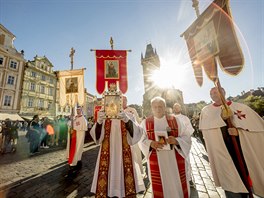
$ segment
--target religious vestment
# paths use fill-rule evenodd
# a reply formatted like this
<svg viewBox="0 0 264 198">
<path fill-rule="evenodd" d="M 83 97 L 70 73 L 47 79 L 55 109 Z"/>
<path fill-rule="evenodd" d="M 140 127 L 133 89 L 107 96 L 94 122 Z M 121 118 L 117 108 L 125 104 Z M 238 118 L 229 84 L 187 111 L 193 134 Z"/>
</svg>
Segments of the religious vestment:
<svg viewBox="0 0 264 198">
<path fill-rule="evenodd" d="M 173 116 L 163 116 L 162 118 L 150 117 L 142 121 L 141 125 L 145 133 L 143 135 L 140 145 L 143 153 L 147 159 L 148 163 L 148 174 L 152 188 L 154 198 L 162 197 L 167 198 L 174 197 L 181 198 L 185 198 L 190 196 L 189 182 L 187 182 L 187 178 L 186 174 L 187 170 L 187 164 L 185 163 L 185 159 L 189 154 L 191 146 L 191 140 L 190 135 L 183 123 Z M 166 131 L 169 126 L 171 131 L 168 136 L 174 136 L 179 144 L 180 145 L 173 145 L 172 150 L 165 150 L 157 151 L 151 148 L 150 145 L 153 140 L 155 140 L 155 133 L 162 131 Z"/>
<path fill-rule="evenodd" d="M 73 121 L 73 130 L 69 132 L 73 132 L 72 133 L 68 133 L 68 138 L 66 152 L 66 156 L 68 160 L 69 165 L 72 166 L 76 166 L 78 161 L 81 161 L 82 154 L 83 152 L 83 148 L 85 136 L 85 131 L 87 131 L 87 122 L 86 118 L 82 115 L 76 115 Z M 70 128 L 71 126 L 71 122 L 69 120 L 68 124 Z"/>
<path fill-rule="evenodd" d="M 189 132 L 190 136 L 193 134 L 194 130 L 191 123 L 189 118 L 186 116 L 180 113 L 179 114 L 175 114 L 175 117 L 182 121 L 182 122 L 186 128 L 186 131 Z M 192 172 L 191 167 L 190 158 L 189 155 L 186 159 L 186 160 L 188 167 L 187 176 L 189 181 L 193 180 L 191 178 L 191 170 Z"/>
<path fill-rule="evenodd" d="M 134 154 L 135 153 L 134 157 L 135 155 L 135 160 L 138 165 L 140 168 L 141 173 L 143 176 L 144 172 L 142 161 L 142 153 L 138 145 L 138 143 L 134 145 L 132 145 L 133 149 Z M 133 108 L 128 106 L 128 107 L 125 108 L 124 111 L 125 112 L 131 113 L 134 117 L 135 121 L 139 124 L 140 123 L 140 119 L 138 114 L 136 110 L 136 109 Z"/>
<path fill-rule="evenodd" d="M 248 192 L 236 168 L 228 149 L 227 145 L 224 140 L 223 127 L 227 126 L 226 122 L 221 117 L 221 107 L 214 104 L 211 104 L 203 108 L 200 117 L 199 129 L 202 131 L 208 153 L 209 160 L 213 176 L 216 186 L 221 186 L 225 191 L 229 191 L 235 193 L 246 193 Z M 264 144 L 264 122 L 258 114 L 246 105 L 229 101 L 227 103 L 233 113 L 231 120 L 235 128 L 237 128 L 239 136 L 238 137 L 247 168 L 253 185 L 253 192 L 258 195 L 264 198 L 264 160 L 263 156 Z"/>
<path fill-rule="evenodd" d="M 145 190 L 143 179 L 140 173 L 140 169 L 138 165 L 135 160 L 135 154 L 132 145 L 135 145 L 140 139 L 142 135 L 142 131 L 139 126 L 135 121 L 132 114 L 126 113 L 129 117 L 129 121 L 126 123 L 118 119 L 105 119 L 101 125 L 97 123 L 93 126 L 90 132 L 91 136 L 96 144 L 100 145 L 100 148 L 95 169 L 94 174 L 91 190 L 91 192 L 96 193 L 95 197 L 107 197 L 105 196 L 114 197 L 112 196 L 121 197 L 132 196 L 141 191 Z M 98 128 L 96 127 L 101 127 L 99 138 L 97 132 Z M 129 131 L 130 129 L 133 135 L 131 135 Z"/>
</svg>

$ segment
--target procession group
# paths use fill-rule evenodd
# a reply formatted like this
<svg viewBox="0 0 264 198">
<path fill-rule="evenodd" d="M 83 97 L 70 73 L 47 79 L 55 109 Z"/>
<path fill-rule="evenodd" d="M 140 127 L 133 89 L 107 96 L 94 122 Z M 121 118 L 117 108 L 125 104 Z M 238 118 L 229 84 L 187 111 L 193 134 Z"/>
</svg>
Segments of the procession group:
<svg viewBox="0 0 264 198">
<path fill-rule="evenodd" d="M 160 97 L 154 97 L 150 102 L 153 114 L 140 122 L 136 110 L 127 106 L 127 98 L 123 95 L 123 108 L 118 115 L 118 119 L 106 117 L 104 110 L 100 110 L 95 123 L 90 131 L 90 135 L 96 144 L 100 145 L 100 148 L 94 173 L 91 191 L 97 197 L 136 197 L 137 193 L 145 191 L 145 186 L 143 180 L 142 158 L 141 151 L 147 160 L 147 173 L 154 198 L 165 197 L 186 198 L 190 197 L 191 166 L 189 157 L 191 146 L 191 136 L 194 130 L 187 116 L 181 115 L 181 106 L 177 103 L 173 105 L 174 114 L 166 114 L 166 101 Z M 203 134 L 215 184 L 222 187 L 225 192 L 227 198 L 238 197 L 253 197 L 253 194 L 264 197 L 264 160 L 261 153 L 263 149 L 264 135 L 264 121 L 259 115 L 246 105 L 229 101 L 225 103 L 233 113 L 230 118 L 232 126 L 221 115 L 223 103 L 220 96 L 220 91 L 225 95 L 224 89 L 220 90 L 214 87 L 209 91 L 213 102 L 202 109 L 200 117 L 199 127 Z M 74 131 L 70 135 L 67 148 L 69 168 L 69 175 L 81 168 L 81 162 L 85 133 L 87 129 L 87 122 L 82 113 L 80 106 L 71 126 Z M 242 158 L 243 168 L 241 166 L 231 138 L 235 138 Z"/>
</svg>

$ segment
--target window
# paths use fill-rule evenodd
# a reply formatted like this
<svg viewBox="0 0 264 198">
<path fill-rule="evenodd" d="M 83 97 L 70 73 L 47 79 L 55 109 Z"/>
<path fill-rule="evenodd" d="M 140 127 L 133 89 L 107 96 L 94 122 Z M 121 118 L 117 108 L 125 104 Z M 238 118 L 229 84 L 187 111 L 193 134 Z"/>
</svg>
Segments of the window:
<svg viewBox="0 0 264 198">
<path fill-rule="evenodd" d="M 40 88 L 40 92 L 43 94 L 45 94 L 45 86 L 41 85 Z"/>
<path fill-rule="evenodd" d="M 11 85 L 15 85 L 14 84 L 15 77 L 13 76 L 8 76 L 8 79 L 7 84 Z"/>
<path fill-rule="evenodd" d="M 33 100 L 34 102 L 33 98 L 29 98 L 28 103 L 28 107 L 33 107 Z"/>
<path fill-rule="evenodd" d="M 3 45 L 4 45 L 5 37 L 4 33 L 3 35 L 2 33 L 0 36 L 0 44 Z"/>
<path fill-rule="evenodd" d="M 53 78 L 50 78 L 50 83 L 53 84 Z"/>
<path fill-rule="evenodd" d="M 36 77 L 36 72 L 32 71 L 31 73 L 31 77 L 37 78 Z"/>
<path fill-rule="evenodd" d="M 11 60 L 10 64 L 10 68 L 17 69 L 17 62 L 12 60 Z"/>
<path fill-rule="evenodd" d="M 48 104 L 48 108 L 47 106 L 48 109 L 49 111 L 52 106 L 52 103 L 50 101 Z"/>
<path fill-rule="evenodd" d="M 0 65 L 3 65 L 4 63 L 4 58 L 2 57 L 0 57 Z"/>
<path fill-rule="evenodd" d="M 5 95 L 4 102 L 4 106 L 11 106 L 11 104 L 12 96 Z"/>
<path fill-rule="evenodd" d="M 46 80 L 46 76 L 44 75 L 42 75 L 42 80 L 45 81 Z"/>
<path fill-rule="evenodd" d="M 31 83 L 30 85 L 30 89 L 31 91 L 35 91 L 35 83 Z"/>
<path fill-rule="evenodd" d="M 53 94 L 53 88 L 49 88 L 49 95 L 52 96 Z"/>
<path fill-rule="evenodd" d="M 39 108 L 43 108 L 44 106 L 44 101 L 45 100 L 41 99 L 39 101 Z"/>
</svg>

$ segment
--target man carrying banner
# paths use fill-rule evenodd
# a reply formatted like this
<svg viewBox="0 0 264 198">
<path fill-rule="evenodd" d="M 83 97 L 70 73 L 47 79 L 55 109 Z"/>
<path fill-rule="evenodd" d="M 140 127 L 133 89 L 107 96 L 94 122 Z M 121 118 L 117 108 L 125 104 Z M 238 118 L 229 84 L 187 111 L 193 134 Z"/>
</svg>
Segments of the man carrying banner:
<svg viewBox="0 0 264 198">
<path fill-rule="evenodd" d="M 83 115 L 81 106 L 78 106 L 76 112 L 77 110 L 77 114 L 73 120 L 73 125 L 71 121 L 69 121 L 69 129 L 68 140 L 67 144 L 66 155 L 68 159 L 68 163 L 70 167 L 68 175 L 69 177 L 71 176 L 82 167 L 82 163 L 81 161 L 83 150 L 84 141 L 85 135 L 85 131 L 87 131 L 87 121 Z"/>
<path fill-rule="evenodd" d="M 136 193 L 146 190 L 145 188 L 139 167 L 135 161 L 135 154 L 131 145 L 135 145 L 140 140 L 142 133 L 138 124 L 136 123 L 132 114 L 121 111 L 118 116 L 121 119 L 106 119 L 105 112 L 101 109 L 98 113 L 97 123 L 93 127 L 90 132 L 91 135 L 96 144 L 100 144 L 100 149 L 96 165 L 91 191 L 96 194 L 96 197 L 136 197 Z"/>
<path fill-rule="evenodd" d="M 148 161 L 148 174 L 152 189 L 154 198 L 168 198 L 172 197 L 183 198 L 188 198 L 190 195 L 190 191 L 188 179 L 186 174 L 188 169 L 185 159 L 188 157 L 191 146 L 191 140 L 190 135 L 183 123 L 172 115 L 165 115 L 166 103 L 164 99 L 160 97 L 156 97 L 151 100 L 151 106 L 153 115 L 142 121 L 141 125 L 145 132 L 143 135 L 140 146 L 144 155 Z M 165 136 L 165 142 L 163 141 Z"/>
<path fill-rule="evenodd" d="M 264 198 L 264 179 L 263 175 L 264 165 L 263 150 L 264 150 L 263 144 L 264 140 L 264 122 L 260 116 L 250 108 L 247 106 L 239 103 L 228 101 L 226 102 L 233 114 L 230 119 L 234 127 L 232 128 L 228 128 L 228 122 L 221 117 L 222 107 L 221 109 L 222 101 L 218 89 L 215 87 L 210 90 L 210 95 L 214 103 L 203 108 L 200 117 L 199 127 L 203 134 L 207 149 L 211 168 L 216 186 L 221 186 L 225 191 L 227 198 L 231 198 L 236 197 L 241 198 L 248 197 L 248 194 L 252 187 L 254 193 Z M 240 167 L 238 156 L 235 151 L 236 149 L 231 139 L 232 135 L 236 137 L 239 149 L 242 154 L 242 163 L 244 167 L 246 176 L 243 175 L 243 171 Z M 225 96 L 225 89 L 221 89 L 223 96 Z"/>
</svg>

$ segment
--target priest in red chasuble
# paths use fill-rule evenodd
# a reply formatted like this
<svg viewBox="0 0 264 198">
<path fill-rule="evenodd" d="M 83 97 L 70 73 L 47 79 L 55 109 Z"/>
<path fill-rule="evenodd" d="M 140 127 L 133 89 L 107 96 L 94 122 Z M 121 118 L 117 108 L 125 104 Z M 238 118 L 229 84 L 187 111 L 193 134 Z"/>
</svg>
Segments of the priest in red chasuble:
<svg viewBox="0 0 264 198">
<path fill-rule="evenodd" d="M 98 113 L 97 123 L 93 127 L 90 132 L 91 135 L 96 144 L 100 144 L 100 148 L 95 169 L 91 192 L 95 193 L 95 197 L 135 197 L 138 192 L 145 190 L 143 179 L 141 175 L 140 168 L 135 160 L 135 153 L 132 146 L 138 143 L 142 135 L 142 131 L 136 121 L 134 115 L 123 110 L 118 115 L 119 119 L 107 118 L 104 111 L 100 110 Z"/>
<path fill-rule="evenodd" d="M 182 198 L 186 198 L 190 197 L 190 191 L 188 179 L 186 175 L 187 173 L 187 164 L 185 159 L 188 157 L 191 146 L 191 139 L 190 134 L 183 123 L 174 116 L 172 115 L 165 115 L 166 103 L 164 99 L 160 97 L 156 97 L 151 100 L 151 106 L 153 115 L 142 121 L 141 125 L 144 131 L 141 143 L 140 141 L 140 146 L 148 162 L 148 174 L 152 188 L 154 198 L 169 198 L 173 197 Z"/>
</svg>

